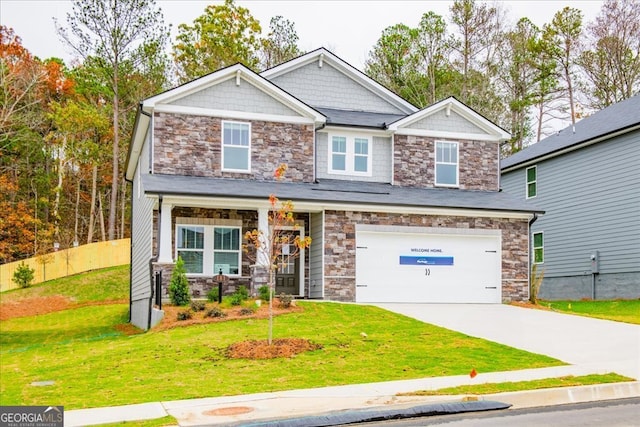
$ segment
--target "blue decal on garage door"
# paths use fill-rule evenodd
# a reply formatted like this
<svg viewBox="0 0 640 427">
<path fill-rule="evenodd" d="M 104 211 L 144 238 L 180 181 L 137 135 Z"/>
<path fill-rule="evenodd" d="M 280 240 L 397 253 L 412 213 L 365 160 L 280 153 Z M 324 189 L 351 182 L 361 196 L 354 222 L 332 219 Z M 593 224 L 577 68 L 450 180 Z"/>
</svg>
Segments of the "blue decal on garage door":
<svg viewBox="0 0 640 427">
<path fill-rule="evenodd" d="M 400 256 L 400 265 L 443 265 L 450 266 L 454 265 L 454 257 L 450 256 Z"/>
</svg>

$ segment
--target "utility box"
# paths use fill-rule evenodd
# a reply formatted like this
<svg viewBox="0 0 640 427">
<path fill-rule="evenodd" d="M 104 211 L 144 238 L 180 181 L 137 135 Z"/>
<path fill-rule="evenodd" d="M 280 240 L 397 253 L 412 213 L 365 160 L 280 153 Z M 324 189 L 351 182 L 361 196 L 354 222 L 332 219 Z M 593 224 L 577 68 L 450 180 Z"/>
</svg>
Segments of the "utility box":
<svg viewBox="0 0 640 427">
<path fill-rule="evenodd" d="M 594 252 L 593 250 L 590 256 L 591 264 L 591 271 L 594 275 L 599 273 L 599 251 L 595 250 Z"/>
</svg>

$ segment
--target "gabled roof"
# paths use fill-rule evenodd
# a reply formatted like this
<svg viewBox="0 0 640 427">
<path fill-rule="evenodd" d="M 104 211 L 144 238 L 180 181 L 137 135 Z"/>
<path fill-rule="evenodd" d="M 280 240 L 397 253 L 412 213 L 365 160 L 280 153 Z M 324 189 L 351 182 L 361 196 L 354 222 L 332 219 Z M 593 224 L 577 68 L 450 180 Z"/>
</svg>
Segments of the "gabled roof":
<svg viewBox="0 0 640 427">
<path fill-rule="evenodd" d="M 640 128 L 640 94 L 614 104 L 579 121 L 574 126 L 570 125 L 557 133 L 548 137 L 501 161 L 501 168 L 503 172 L 530 164 L 543 158 L 559 155 L 568 150 L 577 149 L 584 144 L 588 144 L 608 139 L 620 133 L 624 133 L 636 128 Z"/>
<path fill-rule="evenodd" d="M 393 92 L 369 77 L 325 48 L 321 47 L 291 60 L 264 71 L 260 75 L 270 80 L 313 62 L 318 61 L 322 61 L 330 64 L 335 68 L 350 78 L 373 92 L 377 95 L 407 114 L 415 112 L 419 109 Z"/>
<path fill-rule="evenodd" d="M 146 99 L 142 101 L 142 107 L 146 112 L 161 104 L 167 104 L 232 78 L 236 79 L 237 84 L 240 84 L 240 80 L 246 81 L 297 112 L 302 116 L 312 118 L 317 122 L 323 123 L 325 119 L 324 116 L 317 111 L 243 65 L 239 63 L 234 65 L 221 69 L 172 89 Z"/>
<path fill-rule="evenodd" d="M 321 113 L 293 96 L 241 64 L 236 64 L 211 73 L 197 79 L 143 100 L 138 111 L 126 163 L 125 179 L 132 180 L 136 165 L 133 160 L 137 160 L 143 145 L 150 121 L 149 117 L 157 110 L 165 108 L 173 109 L 177 107 L 169 105 L 173 102 L 190 95 L 234 78 L 237 84 L 247 83 L 252 85 L 297 113 L 303 118 L 318 125 L 326 123 L 326 117 Z"/>
<path fill-rule="evenodd" d="M 236 199 L 253 200 L 268 200 L 269 194 L 273 194 L 276 184 L 279 199 L 292 200 L 296 203 L 307 202 L 326 208 L 326 204 L 386 206 L 396 208 L 466 209 L 470 210 L 497 211 L 525 214 L 545 213 L 505 192 L 492 192 L 437 188 L 415 188 L 394 186 L 390 184 L 352 181 L 324 180 L 312 183 L 256 181 L 222 178 L 154 174 L 141 176 L 146 193 L 168 196 L 221 197 L 230 200 Z"/>
<path fill-rule="evenodd" d="M 478 138 L 499 141 L 507 141 L 510 137 L 509 133 L 454 97 L 449 97 L 390 124 L 388 129 L 397 133 L 402 133 L 403 129 L 407 129 L 407 133 L 416 134 L 416 129 L 411 126 L 428 117 L 444 110 L 447 117 L 450 116 L 451 111 L 456 113 L 484 132 L 483 134 L 478 134 Z M 460 135 L 452 133 L 448 136 L 448 132 L 428 130 L 425 129 L 418 133 L 428 136 L 443 137 L 455 137 Z"/>
</svg>

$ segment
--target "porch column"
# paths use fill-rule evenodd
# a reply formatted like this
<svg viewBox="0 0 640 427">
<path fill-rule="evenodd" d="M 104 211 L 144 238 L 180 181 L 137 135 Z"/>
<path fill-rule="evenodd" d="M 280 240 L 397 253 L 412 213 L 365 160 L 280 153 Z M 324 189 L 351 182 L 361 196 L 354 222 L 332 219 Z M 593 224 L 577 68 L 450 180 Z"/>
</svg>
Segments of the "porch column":
<svg viewBox="0 0 640 427">
<path fill-rule="evenodd" d="M 173 205 L 168 203 L 163 203 L 161 198 L 159 207 L 160 213 L 159 236 L 158 249 L 159 247 L 158 259 L 157 263 L 173 263 L 172 247 L 171 224 L 172 226 L 171 215 Z"/>
<path fill-rule="evenodd" d="M 265 266 L 269 266 L 271 261 L 269 259 L 268 251 L 266 247 L 268 244 L 267 239 L 269 235 L 269 225 L 268 218 L 269 208 L 258 208 L 258 229 L 262 236 L 262 244 L 263 248 L 258 249 L 256 256 L 256 265 Z"/>
</svg>

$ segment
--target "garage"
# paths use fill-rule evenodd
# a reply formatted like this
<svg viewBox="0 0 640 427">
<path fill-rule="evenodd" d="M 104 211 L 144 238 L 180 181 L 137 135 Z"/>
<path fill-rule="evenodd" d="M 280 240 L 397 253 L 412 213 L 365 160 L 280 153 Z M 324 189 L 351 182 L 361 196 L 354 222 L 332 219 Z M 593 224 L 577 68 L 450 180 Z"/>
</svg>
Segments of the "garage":
<svg viewBox="0 0 640 427">
<path fill-rule="evenodd" d="M 501 303 L 501 230 L 493 230 L 357 225 L 356 232 L 356 302 L 465 303 Z"/>
</svg>

